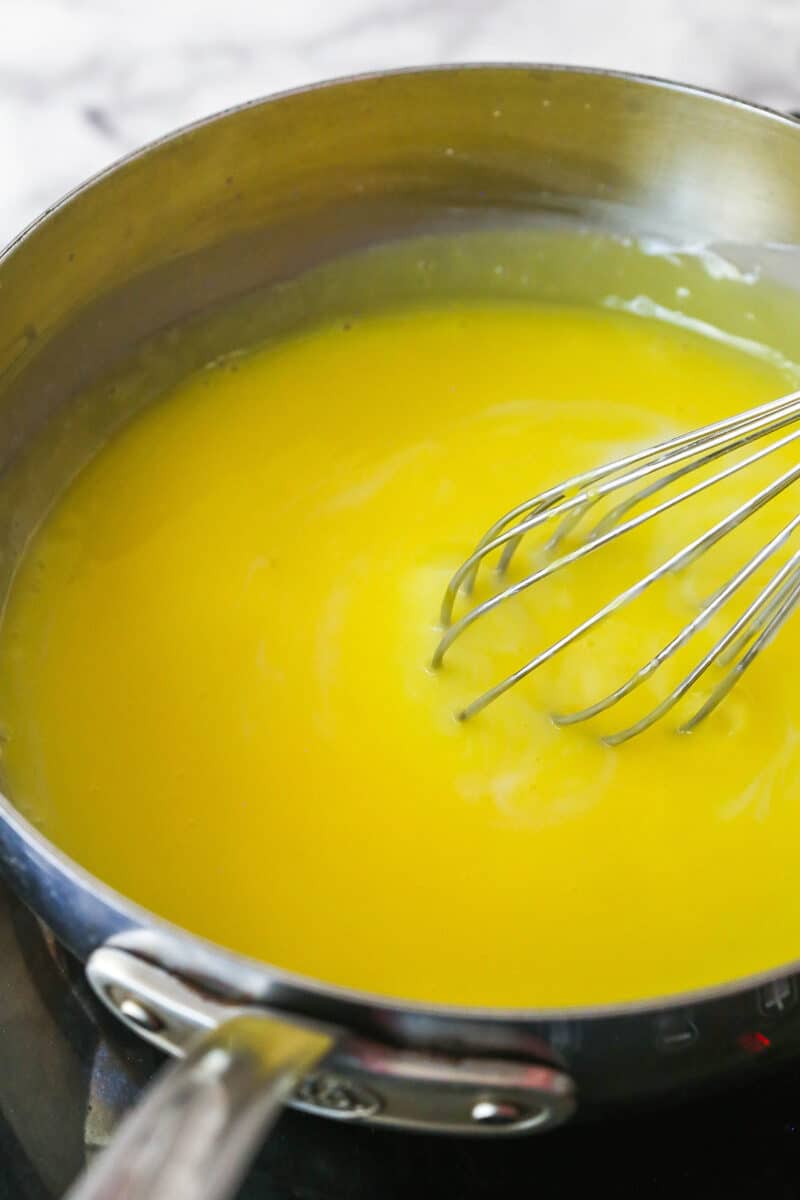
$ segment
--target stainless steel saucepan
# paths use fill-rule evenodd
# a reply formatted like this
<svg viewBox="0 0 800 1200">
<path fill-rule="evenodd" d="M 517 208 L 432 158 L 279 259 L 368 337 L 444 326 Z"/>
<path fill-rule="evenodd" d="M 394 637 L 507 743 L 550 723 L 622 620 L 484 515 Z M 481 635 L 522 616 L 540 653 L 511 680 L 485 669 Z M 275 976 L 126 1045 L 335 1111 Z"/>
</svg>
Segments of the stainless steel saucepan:
<svg viewBox="0 0 800 1200">
<path fill-rule="evenodd" d="M 66 462 L 59 443 L 35 469 L 26 467 L 28 451 L 80 396 L 101 397 L 72 429 L 101 430 L 115 401 L 97 384 L 146 339 L 344 251 L 483 213 L 585 215 L 651 230 L 691 230 L 708 239 L 752 246 L 800 243 L 800 127 L 787 117 L 677 85 L 616 74 L 537 66 L 483 66 L 376 75 L 304 90 L 233 110 L 150 146 L 82 188 L 47 214 L 0 259 L 0 582 L 7 582 L 24 538 Z M 615 1105 L 719 1083 L 800 1051 L 799 964 L 700 993 L 599 1010 L 501 1011 L 422 1006 L 343 990 L 245 959 L 170 925 L 93 878 L 53 846 L 14 806 L 13 797 L 0 801 L 0 852 L 5 873 L 20 894 L 81 960 L 98 995 L 126 1025 L 181 1060 L 166 1071 L 76 1191 L 75 1199 L 175 1200 L 229 1196 L 270 1122 L 284 1103 L 343 1121 L 477 1135 L 536 1132 Z"/>
</svg>

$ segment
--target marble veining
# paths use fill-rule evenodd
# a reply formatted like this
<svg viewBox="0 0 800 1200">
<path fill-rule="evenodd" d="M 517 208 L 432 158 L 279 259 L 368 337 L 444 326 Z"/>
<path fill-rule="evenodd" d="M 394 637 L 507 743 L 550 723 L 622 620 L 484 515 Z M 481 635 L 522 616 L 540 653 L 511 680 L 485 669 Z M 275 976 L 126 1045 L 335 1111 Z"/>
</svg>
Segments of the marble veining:
<svg viewBox="0 0 800 1200">
<path fill-rule="evenodd" d="M 0 156 L 3 166 L 0 194 L 0 244 L 5 242 L 66 190 L 138 145 L 191 120 L 252 97 L 330 77 L 369 70 L 441 62 L 492 60 L 554 61 L 635 70 L 705 85 L 778 107 L 800 108 L 800 3 L 791 0 L 529 0 L 266 0 L 0 0 Z"/>
</svg>

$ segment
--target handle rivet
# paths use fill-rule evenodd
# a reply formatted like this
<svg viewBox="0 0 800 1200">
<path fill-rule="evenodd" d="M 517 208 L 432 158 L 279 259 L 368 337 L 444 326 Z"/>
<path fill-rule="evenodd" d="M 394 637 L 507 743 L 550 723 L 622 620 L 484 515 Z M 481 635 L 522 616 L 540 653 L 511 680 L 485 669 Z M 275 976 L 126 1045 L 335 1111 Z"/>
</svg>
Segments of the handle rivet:
<svg viewBox="0 0 800 1200">
<path fill-rule="evenodd" d="M 472 1121 L 484 1125 L 504 1126 L 514 1124 L 522 1120 L 525 1115 L 524 1111 L 517 1105 L 507 1101 L 485 1097 L 474 1103 L 471 1112 Z"/>
<path fill-rule="evenodd" d="M 158 1014 L 143 1004 L 133 996 L 125 995 L 120 998 L 112 997 L 119 1012 L 126 1020 L 140 1028 L 152 1033 L 157 1033 L 165 1028 L 165 1023 Z"/>
</svg>

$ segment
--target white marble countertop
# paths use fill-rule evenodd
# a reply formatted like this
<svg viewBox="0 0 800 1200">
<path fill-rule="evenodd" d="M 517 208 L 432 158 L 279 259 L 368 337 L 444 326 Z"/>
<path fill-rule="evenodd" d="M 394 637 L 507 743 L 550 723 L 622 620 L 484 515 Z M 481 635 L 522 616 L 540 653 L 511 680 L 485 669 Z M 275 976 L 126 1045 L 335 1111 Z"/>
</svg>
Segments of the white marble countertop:
<svg viewBox="0 0 800 1200">
<path fill-rule="evenodd" d="M 320 79 L 367 70 L 442 62 L 489 60 L 552 61 L 628 69 L 697 83 L 778 107 L 800 107 L 800 0 L 157 0 L 0 0 L 0 156 L 3 166 L 0 194 L 0 244 L 71 187 L 137 145 L 191 120 L 243 100 Z"/>
</svg>

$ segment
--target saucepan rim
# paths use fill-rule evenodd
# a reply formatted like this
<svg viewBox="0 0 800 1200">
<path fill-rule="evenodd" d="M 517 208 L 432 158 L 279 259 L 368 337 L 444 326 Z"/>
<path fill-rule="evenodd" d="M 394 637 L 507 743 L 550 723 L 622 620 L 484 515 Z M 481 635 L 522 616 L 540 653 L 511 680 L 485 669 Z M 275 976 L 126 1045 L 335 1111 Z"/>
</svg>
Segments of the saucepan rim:
<svg viewBox="0 0 800 1200">
<path fill-rule="evenodd" d="M 214 983 L 235 989 L 235 973 L 244 969 L 251 980 L 259 972 L 266 989 L 282 988 L 280 1008 L 291 1013 L 293 1004 L 311 998 L 340 1006 L 344 1018 L 346 1008 L 455 1021 L 517 1023 L 600 1018 L 615 1018 L 715 1001 L 800 973 L 800 958 L 761 972 L 706 987 L 655 997 L 599 1004 L 539 1008 L 456 1005 L 410 1000 L 349 988 L 290 971 L 241 954 L 190 931 L 145 908 L 94 875 L 49 840 L 9 799 L 0 793 L 0 819 L 64 881 L 90 894 L 121 918 L 121 927 L 160 933 L 185 948 L 200 950 L 220 968 Z M 617 70 L 547 63 L 490 61 L 417 66 L 338 77 L 256 98 L 188 123 L 132 151 L 72 189 L 23 229 L 0 253 L 0 266 L 65 208 L 76 203 L 102 181 L 167 144 L 177 142 L 205 126 L 233 118 L 253 108 L 285 101 L 308 93 L 393 78 L 492 71 L 513 73 L 550 72 L 556 75 L 618 79 L 639 86 L 704 99 L 763 116 L 770 121 L 796 127 L 796 119 L 770 108 L 713 90 L 658 77 Z M 268 1008 L 268 1001 L 257 1001 Z"/>
</svg>

